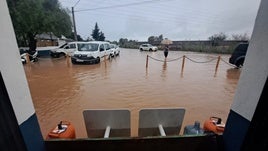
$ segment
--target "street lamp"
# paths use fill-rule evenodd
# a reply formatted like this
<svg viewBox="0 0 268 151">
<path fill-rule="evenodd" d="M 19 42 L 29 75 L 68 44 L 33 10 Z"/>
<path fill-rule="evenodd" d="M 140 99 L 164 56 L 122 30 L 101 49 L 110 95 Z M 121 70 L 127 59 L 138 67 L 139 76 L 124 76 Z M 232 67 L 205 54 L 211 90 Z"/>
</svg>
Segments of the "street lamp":
<svg viewBox="0 0 268 151">
<path fill-rule="evenodd" d="M 75 20 L 74 11 L 74 7 L 81 1 L 79 0 L 78 0 L 74 6 L 72 8 L 72 17 L 73 21 L 74 33 L 74 38 L 76 42 L 77 40 L 77 34 Z"/>
</svg>

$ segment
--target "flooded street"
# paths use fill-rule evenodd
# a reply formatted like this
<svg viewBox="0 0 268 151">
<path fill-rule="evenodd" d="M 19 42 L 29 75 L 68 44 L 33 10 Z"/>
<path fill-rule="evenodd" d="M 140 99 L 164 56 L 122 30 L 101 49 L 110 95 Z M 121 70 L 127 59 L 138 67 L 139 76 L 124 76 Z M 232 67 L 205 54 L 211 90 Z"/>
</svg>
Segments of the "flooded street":
<svg viewBox="0 0 268 151">
<path fill-rule="evenodd" d="M 64 120 L 72 122 L 75 127 L 77 138 L 82 138 L 87 137 L 82 111 L 88 109 L 129 109 L 131 112 L 131 136 L 138 136 L 138 113 L 141 108 L 169 108 L 178 107 L 185 108 L 186 111 L 181 131 L 182 134 L 184 125 L 193 124 L 197 119 L 201 124 L 211 116 L 217 116 L 222 118 L 225 123 L 231 106 L 241 70 L 235 69 L 221 60 L 217 73 L 215 69 L 218 55 L 214 54 L 205 54 L 174 51 L 170 51 L 166 63 L 158 60 L 164 60 L 163 51 L 151 52 L 143 52 L 133 49 L 121 49 L 120 55 L 110 60 L 103 61 L 99 64 L 95 65 L 74 65 L 64 58 L 40 58 L 39 62 L 24 65 L 25 72 L 27 77 L 33 101 L 43 136 L 45 138 L 47 134 L 59 121 Z M 184 55 L 196 61 L 203 62 L 216 58 L 212 61 L 208 63 L 195 63 L 188 59 L 185 60 L 185 65 L 182 72 L 182 59 L 175 59 L 183 56 Z M 229 55 L 221 55 L 223 60 L 228 61 Z M 148 67 L 146 70 L 146 56 L 151 55 L 148 62 Z"/>
</svg>

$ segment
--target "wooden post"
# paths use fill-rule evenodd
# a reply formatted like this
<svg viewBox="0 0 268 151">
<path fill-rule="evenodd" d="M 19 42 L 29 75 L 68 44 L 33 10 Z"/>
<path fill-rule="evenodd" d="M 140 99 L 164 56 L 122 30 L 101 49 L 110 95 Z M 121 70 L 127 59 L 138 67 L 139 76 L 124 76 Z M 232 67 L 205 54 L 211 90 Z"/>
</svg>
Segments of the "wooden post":
<svg viewBox="0 0 268 151">
<path fill-rule="evenodd" d="M 70 65 L 70 55 L 68 54 L 66 54 L 66 59 L 68 68 Z"/>
<path fill-rule="evenodd" d="M 146 63 L 146 68 L 148 68 L 148 60 L 149 56 L 147 54 Z"/>
<path fill-rule="evenodd" d="M 185 60 L 185 55 L 183 55 L 182 66 L 182 72 L 184 70 Z"/>
<path fill-rule="evenodd" d="M 217 72 L 219 64 L 221 57 L 222 56 L 218 56 L 217 64 L 216 65 L 215 72 Z"/>
<path fill-rule="evenodd" d="M 29 55 L 30 54 L 26 53 L 26 62 L 27 64 L 31 62 L 30 61 Z"/>
</svg>

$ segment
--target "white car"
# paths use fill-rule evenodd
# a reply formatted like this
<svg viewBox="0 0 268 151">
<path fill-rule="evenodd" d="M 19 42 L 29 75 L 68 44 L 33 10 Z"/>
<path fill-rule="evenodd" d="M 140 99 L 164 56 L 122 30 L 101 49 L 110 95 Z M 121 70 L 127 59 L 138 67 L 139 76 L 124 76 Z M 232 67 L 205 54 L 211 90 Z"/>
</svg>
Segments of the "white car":
<svg viewBox="0 0 268 151">
<path fill-rule="evenodd" d="M 37 62 L 38 60 L 38 51 L 30 52 L 28 50 L 20 49 L 19 52 L 20 50 L 21 60 L 23 64 L 26 64 L 27 62 L 27 53 L 31 62 Z"/>
<path fill-rule="evenodd" d="M 115 44 L 110 44 L 110 47 L 112 51 L 112 57 L 117 56 L 121 53 L 120 52 L 119 47 Z"/>
<path fill-rule="evenodd" d="M 109 58 L 113 57 L 113 48 L 112 50 L 111 46 L 109 42 L 104 42 L 103 45 L 104 43 L 105 51 L 106 51 L 105 55 Z"/>
<path fill-rule="evenodd" d="M 139 50 L 142 51 L 156 51 L 159 49 L 155 46 L 150 45 L 152 44 L 142 44 L 141 46 L 140 44 Z"/>
<path fill-rule="evenodd" d="M 81 45 L 89 42 L 70 42 L 68 43 L 67 43 L 57 48 L 53 49 L 50 51 L 50 55 L 53 57 L 57 57 L 57 58 L 61 56 L 65 56 L 68 55 L 72 56 L 74 52 L 78 50 L 80 44 Z"/>
<path fill-rule="evenodd" d="M 110 43 L 109 42 L 97 41 L 90 41 L 92 42 L 87 42 L 83 44 L 79 44 L 78 46 L 78 50 L 76 50 L 71 58 L 73 64 L 78 63 L 96 63 L 96 64 L 100 62 L 102 58 L 106 57 L 104 56 L 109 56 L 111 55 L 110 48 L 108 47 Z"/>
</svg>

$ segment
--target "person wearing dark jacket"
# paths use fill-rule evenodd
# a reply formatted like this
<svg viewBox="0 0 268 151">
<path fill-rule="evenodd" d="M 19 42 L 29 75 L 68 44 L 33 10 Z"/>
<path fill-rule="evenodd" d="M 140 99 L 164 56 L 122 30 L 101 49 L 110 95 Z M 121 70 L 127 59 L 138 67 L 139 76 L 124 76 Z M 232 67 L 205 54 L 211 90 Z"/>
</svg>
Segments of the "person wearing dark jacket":
<svg viewBox="0 0 268 151">
<path fill-rule="evenodd" d="M 169 49 L 168 45 L 166 45 L 164 50 L 164 54 L 165 58 L 167 58 Z"/>
</svg>

